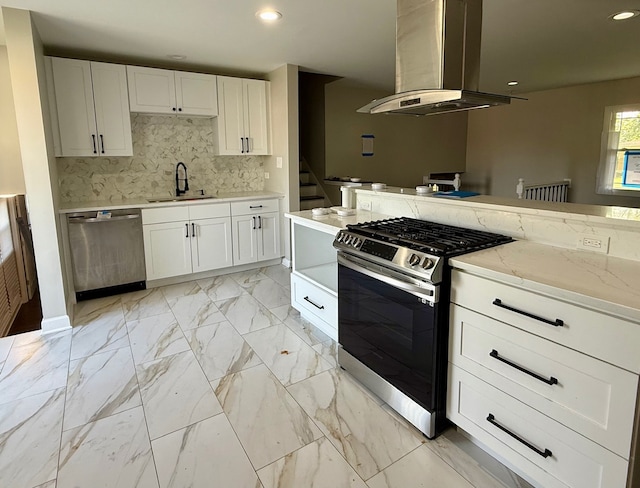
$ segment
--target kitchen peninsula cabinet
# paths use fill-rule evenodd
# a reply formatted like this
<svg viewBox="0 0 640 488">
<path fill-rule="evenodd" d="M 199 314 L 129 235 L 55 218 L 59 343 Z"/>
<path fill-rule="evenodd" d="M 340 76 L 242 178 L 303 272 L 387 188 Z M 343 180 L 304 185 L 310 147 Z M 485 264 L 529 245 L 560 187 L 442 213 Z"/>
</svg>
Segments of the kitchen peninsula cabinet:
<svg viewBox="0 0 640 488">
<path fill-rule="evenodd" d="M 133 155 L 126 72 L 125 66 L 120 65 L 54 57 L 47 59 L 49 91 L 55 97 L 55 102 L 51 101 L 52 111 L 52 120 L 56 142 L 56 156 L 129 156 Z"/>
<path fill-rule="evenodd" d="M 281 256 L 280 247 L 280 223 L 279 204 L 277 199 L 269 199 L 244 202 L 235 202 L 231 204 L 233 244 L 233 264 L 238 265 L 273 259 Z"/>
<path fill-rule="evenodd" d="M 217 76 L 219 114 L 217 119 L 218 139 L 218 151 L 220 155 L 267 155 L 271 154 L 270 142 L 270 115 L 269 82 L 257 80 Z"/>
<path fill-rule="evenodd" d="M 142 209 L 144 243 L 147 280 L 155 280 L 233 266 L 232 251 L 230 205 L 227 203 Z"/>
<path fill-rule="evenodd" d="M 153 114 L 176 114 L 209 117 L 214 117 L 218 115 L 217 83 L 215 75 L 185 72 L 135 66 L 126 66 L 127 74 L 131 112 L 137 112 Z"/>
</svg>

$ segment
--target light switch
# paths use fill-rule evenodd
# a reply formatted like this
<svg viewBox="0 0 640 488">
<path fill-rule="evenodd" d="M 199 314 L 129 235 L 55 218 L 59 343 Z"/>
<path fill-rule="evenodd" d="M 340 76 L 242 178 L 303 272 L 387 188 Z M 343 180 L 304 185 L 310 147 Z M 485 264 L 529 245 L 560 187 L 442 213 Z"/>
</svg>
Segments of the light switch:
<svg viewBox="0 0 640 488">
<path fill-rule="evenodd" d="M 270 176 L 268 172 L 265 172 L 264 175 L 265 179 L 269 179 Z"/>
<path fill-rule="evenodd" d="M 283 158 L 281 157 L 277 157 L 276 160 L 276 167 L 278 168 L 282 168 L 283 164 Z"/>
</svg>

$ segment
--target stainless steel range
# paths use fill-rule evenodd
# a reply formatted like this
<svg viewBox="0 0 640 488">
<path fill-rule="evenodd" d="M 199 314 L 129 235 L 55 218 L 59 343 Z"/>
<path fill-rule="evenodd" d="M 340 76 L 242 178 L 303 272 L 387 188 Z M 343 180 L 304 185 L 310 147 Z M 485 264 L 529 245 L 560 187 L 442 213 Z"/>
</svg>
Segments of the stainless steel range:
<svg viewBox="0 0 640 488">
<path fill-rule="evenodd" d="M 408 218 L 391 219 L 346 226 L 347 230 L 338 232 L 333 244 L 338 251 L 338 330 L 340 347 L 338 353 L 339 364 L 374 392 L 430 438 L 435 437 L 447 424 L 445 413 L 450 281 L 451 272 L 446 260 L 450 257 L 510 242 L 511 237 Z"/>
</svg>

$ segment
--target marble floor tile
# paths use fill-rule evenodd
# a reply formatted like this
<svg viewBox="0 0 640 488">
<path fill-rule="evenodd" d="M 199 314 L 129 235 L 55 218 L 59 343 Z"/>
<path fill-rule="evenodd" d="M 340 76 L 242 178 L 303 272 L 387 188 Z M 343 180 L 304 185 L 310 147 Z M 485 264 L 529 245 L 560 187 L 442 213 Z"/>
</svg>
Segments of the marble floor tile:
<svg viewBox="0 0 640 488">
<path fill-rule="evenodd" d="M 21 398 L 66 386 L 71 342 L 71 331 L 63 331 L 39 336 L 37 340 L 31 341 L 26 345 L 12 347 L 0 375 L 0 403 L 5 403 Z"/>
<path fill-rule="evenodd" d="M 327 362 L 314 350 L 281 322 L 280 324 L 243 335 L 243 337 L 264 363 L 283 384 L 287 386 L 329 369 L 331 365 Z"/>
<path fill-rule="evenodd" d="M 0 363 L 4 362 L 9 354 L 11 348 L 14 341 L 15 336 L 9 336 L 0 338 Z"/>
<path fill-rule="evenodd" d="M 208 379 L 213 380 L 257 365 L 261 363 L 260 359 L 231 324 L 225 321 L 220 323 L 201 327 L 185 332 L 189 344 Z"/>
<path fill-rule="evenodd" d="M 301 338 L 303 341 L 312 346 L 331 340 L 331 338 L 317 328 L 312 324 L 303 318 L 297 310 L 290 305 L 284 305 L 282 306 L 270 309 L 271 312 Z"/>
<path fill-rule="evenodd" d="M 56 480 L 51 480 L 53 481 L 50 481 L 41 485 L 39 485 L 36 487 L 34 488 L 56 488 Z"/>
<path fill-rule="evenodd" d="M 256 281 L 262 280 L 268 278 L 263 272 L 262 274 L 261 268 L 254 269 L 235 273 L 228 275 L 233 278 L 236 282 L 242 286 L 248 285 Z"/>
<path fill-rule="evenodd" d="M 58 488 L 95 487 L 98 479 L 100 488 L 157 488 L 158 484 L 142 406 L 134 408 L 65 432 L 62 436 L 57 483 Z"/>
<path fill-rule="evenodd" d="M 262 273 L 268 277 L 272 279 L 282 286 L 287 288 L 290 287 L 291 269 L 286 267 L 282 265 L 274 265 L 276 266 L 271 266 L 261 269 Z"/>
<path fill-rule="evenodd" d="M 64 430 L 80 426 L 85 424 L 129 409 L 141 405 L 141 400 L 130 347 L 126 347 L 112 351 L 100 352 L 89 357 L 71 361 L 69 369 L 64 419 Z"/>
<path fill-rule="evenodd" d="M 288 390 L 296 400 L 315 421 L 326 436 L 362 478 L 367 480 L 420 445 L 422 441 L 418 435 L 390 415 L 368 395 L 355 385 L 350 377 L 339 369 L 333 369 L 290 386 Z"/>
<path fill-rule="evenodd" d="M 171 311 L 166 299 L 161 289 L 157 288 L 156 289 L 144 290 L 127 294 L 121 296 L 122 304 L 126 321 L 129 322 L 163 314 Z"/>
<path fill-rule="evenodd" d="M 426 446 L 423 445 L 368 480 L 367 485 L 371 488 L 438 488 L 442 487 L 453 488 L 475 488 L 471 484 Z"/>
<path fill-rule="evenodd" d="M 14 488 L 31 488 L 56 478 L 65 393 L 64 387 L 0 405 L 0 486 Z"/>
<path fill-rule="evenodd" d="M 138 364 L 154 360 L 181 352 L 187 351 L 190 348 L 172 312 L 163 314 L 154 316 L 131 322 L 127 324 L 131 346 L 135 363 Z"/>
<path fill-rule="evenodd" d="M 169 305 L 178 322 L 183 330 L 187 330 L 210 324 L 221 322 L 226 320 L 225 316 L 218 309 L 211 299 L 202 290 L 197 293 L 180 297 L 176 297 L 169 300 Z"/>
<path fill-rule="evenodd" d="M 333 368 L 339 367 L 337 356 L 338 343 L 330 339 L 328 341 L 312 346 L 314 350 L 322 356 L 324 360 L 328 362 Z"/>
<path fill-rule="evenodd" d="M 263 364 L 228 376 L 211 383 L 228 418 L 254 467 L 258 469 L 306 445 L 322 436 L 321 432 L 279 382 Z"/>
<path fill-rule="evenodd" d="M 218 415 L 154 440 L 152 444 L 161 488 L 221 487 L 228 488 L 260 488 L 260 483 L 244 451 L 225 416 Z"/>
<path fill-rule="evenodd" d="M 243 334 L 271 326 L 280 322 L 270 311 L 249 295 L 241 295 L 241 296 L 214 303 L 241 335 Z"/>
<path fill-rule="evenodd" d="M 4 362 L 0 362 L 0 373 L 1 375 L 4 366 Z"/>
<path fill-rule="evenodd" d="M 225 275 L 197 281 L 203 291 L 214 301 L 226 300 L 230 298 L 236 297 L 246 293 L 246 292 L 230 275 Z"/>
<path fill-rule="evenodd" d="M 265 278 L 265 279 L 242 285 L 248 293 L 269 309 L 285 305 L 290 304 L 291 300 L 290 292 L 278 284 L 270 278 Z"/>
<path fill-rule="evenodd" d="M 187 281 L 189 282 L 180 283 L 172 285 L 168 285 L 160 288 L 160 289 L 168 302 L 175 298 L 187 296 L 194 295 L 202 291 L 199 285 L 196 281 Z"/>
<path fill-rule="evenodd" d="M 100 299 L 81 302 L 76 307 L 76 315 L 74 319 L 73 335 L 71 351 L 71 359 L 76 359 L 93 355 L 98 352 L 113 350 L 128 346 L 129 342 L 122 306 L 119 297 L 107 297 L 110 299 Z"/>
<path fill-rule="evenodd" d="M 138 365 L 137 372 L 150 438 L 154 439 L 220 413 L 222 409 L 207 379 L 191 351 L 187 351 L 157 360 Z"/>
<path fill-rule="evenodd" d="M 325 488 L 367 488 L 364 482 L 326 438 L 321 438 L 259 470 L 258 474 L 265 488 L 298 488 L 302 487 Z"/>
</svg>

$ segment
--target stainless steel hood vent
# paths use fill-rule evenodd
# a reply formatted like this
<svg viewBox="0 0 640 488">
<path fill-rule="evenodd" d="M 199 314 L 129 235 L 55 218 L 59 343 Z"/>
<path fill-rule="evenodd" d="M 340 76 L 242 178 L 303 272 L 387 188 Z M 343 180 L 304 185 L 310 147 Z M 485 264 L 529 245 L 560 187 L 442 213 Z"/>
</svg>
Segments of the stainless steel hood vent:
<svg viewBox="0 0 640 488">
<path fill-rule="evenodd" d="M 490 107 L 510 103 L 510 96 L 483 93 L 478 91 L 482 18 L 482 0 L 397 0 L 396 55 L 396 95 L 373 101 L 357 111 L 363 113 L 395 113 L 415 115 L 429 115 Z"/>
</svg>

